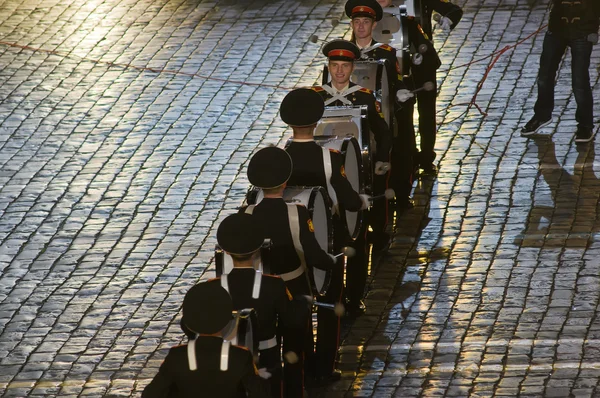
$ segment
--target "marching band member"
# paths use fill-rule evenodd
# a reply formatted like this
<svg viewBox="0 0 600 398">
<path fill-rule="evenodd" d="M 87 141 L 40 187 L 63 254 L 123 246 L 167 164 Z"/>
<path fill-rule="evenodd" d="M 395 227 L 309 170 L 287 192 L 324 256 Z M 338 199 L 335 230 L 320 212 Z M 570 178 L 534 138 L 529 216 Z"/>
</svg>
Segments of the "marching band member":
<svg viewBox="0 0 600 398">
<path fill-rule="evenodd" d="M 373 33 L 383 15 L 382 6 L 375 0 L 349 0 L 345 6 L 346 15 L 351 19 L 352 37 L 351 41 L 357 45 L 361 52 L 362 59 L 386 60 L 386 66 L 391 98 L 396 98 L 394 111 L 398 128 L 397 134 L 393 140 L 391 160 L 392 164 L 390 183 L 394 188 L 396 195 L 396 205 L 401 208 L 409 208 L 413 206 L 410 197 L 413 178 L 413 163 L 416 151 L 413 122 L 414 96 L 407 88 L 404 83 L 396 53 L 396 49 L 387 44 L 377 42 L 373 37 Z M 396 93 L 401 89 L 405 97 L 397 98 Z"/>
<path fill-rule="evenodd" d="M 313 141 L 313 134 L 317 123 L 322 117 L 325 107 L 322 97 L 311 89 L 296 89 L 286 95 L 280 106 L 280 115 L 283 121 L 293 128 L 293 141 L 286 149 L 292 160 L 293 168 L 288 184 L 290 185 L 327 187 L 330 197 L 336 197 L 339 202 L 339 211 L 356 211 L 368 208 L 368 195 L 360 195 L 354 191 L 344 172 L 342 156 L 338 152 L 325 149 Z M 339 378 L 342 373 L 334 367 L 339 346 L 340 332 L 340 317 L 328 309 L 318 308 L 317 346 L 316 350 L 317 378 L 325 381 Z M 329 303 L 341 303 L 343 292 L 343 263 L 332 270 L 331 281 L 326 296 L 322 301 Z M 334 215 L 334 245 L 336 251 L 348 243 L 339 218 Z M 351 267 L 349 263 L 347 270 L 347 281 L 352 285 L 357 273 L 361 269 L 356 265 Z M 362 299 L 364 283 L 358 299 Z M 363 267 L 366 273 L 367 267 L 366 261 Z M 363 239 L 363 253 L 366 246 Z M 356 247 L 357 253 L 361 247 Z"/>
<path fill-rule="evenodd" d="M 182 323 L 195 335 L 188 344 L 171 348 L 157 374 L 149 385 L 143 391 L 142 398 L 196 397 L 201 396 L 214 398 L 229 397 L 233 398 L 244 397 L 268 398 L 265 380 L 261 379 L 253 362 L 252 354 L 247 349 L 233 345 L 223 339 L 223 330 L 232 319 L 232 302 L 228 293 L 218 284 L 199 283 L 189 290 L 184 299 Z"/>
<path fill-rule="evenodd" d="M 328 67 L 332 82 L 312 88 L 325 99 L 325 105 L 338 106 L 367 105 L 368 109 L 368 120 L 370 129 L 376 140 L 376 153 L 374 193 L 382 193 L 386 187 L 386 174 L 389 169 L 389 156 L 391 147 L 392 135 L 381 111 L 381 105 L 375 98 L 372 91 L 362 87 L 350 81 L 351 76 L 354 69 L 354 61 L 361 58 L 361 52 L 356 45 L 348 41 L 339 39 L 328 42 L 323 48 L 323 54 L 329 58 Z M 387 200 L 374 204 L 370 212 L 370 224 L 373 231 L 372 239 L 374 252 L 384 250 L 389 243 L 390 239 L 386 232 L 388 219 L 387 210 Z"/>
<path fill-rule="evenodd" d="M 283 192 L 292 172 L 292 160 L 285 150 L 275 147 L 268 147 L 260 150 L 251 158 L 248 168 L 248 178 L 251 184 L 263 190 L 264 198 L 257 204 L 242 208 L 240 212 L 252 214 L 256 223 L 260 223 L 265 229 L 267 237 L 272 241 L 271 254 L 271 272 L 281 277 L 294 298 L 313 296 L 306 267 L 315 267 L 328 270 L 337 265 L 335 258 L 322 250 L 314 235 L 313 225 L 308 210 L 302 205 L 288 205 L 283 199 Z M 305 356 L 313 356 L 313 341 L 311 321 L 307 316 L 303 328 L 283 328 L 283 353 L 293 352 L 298 354 L 298 362 L 294 363 L 286 362 L 284 366 L 284 397 L 296 397 L 295 393 L 303 390 Z"/>
<path fill-rule="evenodd" d="M 242 213 L 237 213 L 229 216 L 222 221 L 217 230 L 217 240 L 222 250 L 231 256 L 233 263 L 233 268 L 230 273 L 206 282 L 208 284 L 216 284 L 222 286 L 231 296 L 234 310 L 253 308 L 258 316 L 259 362 L 260 371 L 264 371 L 270 374 L 271 397 L 283 397 L 282 390 L 281 348 L 276 334 L 278 322 L 290 328 L 305 326 L 307 321 L 309 306 L 308 302 L 304 299 L 292 301 L 292 297 L 283 280 L 279 276 L 264 275 L 253 267 L 256 261 L 260 261 L 260 250 L 265 238 L 265 231 L 252 215 Z M 304 391 L 300 390 L 286 396 L 302 397 Z M 295 387 L 302 387 L 302 382 L 298 381 Z M 187 332 L 183 322 L 182 327 Z"/>
</svg>

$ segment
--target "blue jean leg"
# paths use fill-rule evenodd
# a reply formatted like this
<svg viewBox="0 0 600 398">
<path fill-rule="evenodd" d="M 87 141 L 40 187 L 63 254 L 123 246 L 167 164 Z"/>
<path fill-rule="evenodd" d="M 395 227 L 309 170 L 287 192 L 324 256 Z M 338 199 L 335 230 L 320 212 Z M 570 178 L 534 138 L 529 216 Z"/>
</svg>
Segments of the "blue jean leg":
<svg viewBox="0 0 600 398">
<path fill-rule="evenodd" d="M 577 105 L 576 116 L 576 120 L 581 127 L 593 128 L 593 100 L 592 91 L 590 86 L 589 67 L 593 44 L 584 38 L 569 41 L 572 57 L 572 87 Z"/>
<path fill-rule="evenodd" d="M 554 91 L 556 76 L 560 62 L 565 52 L 568 43 L 566 39 L 563 39 L 549 32 L 547 32 L 544 38 L 542 53 L 540 59 L 540 65 L 537 82 L 538 84 L 538 97 L 534 108 L 535 116 L 541 120 L 546 120 L 551 118 L 554 105 Z"/>
</svg>

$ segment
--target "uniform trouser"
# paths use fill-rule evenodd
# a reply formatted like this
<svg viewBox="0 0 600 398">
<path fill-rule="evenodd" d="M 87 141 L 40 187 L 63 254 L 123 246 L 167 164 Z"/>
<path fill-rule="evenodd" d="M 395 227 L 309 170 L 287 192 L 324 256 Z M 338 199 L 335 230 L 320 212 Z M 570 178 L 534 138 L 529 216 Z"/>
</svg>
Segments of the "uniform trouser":
<svg viewBox="0 0 600 398">
<path fill-rule="evenodd" d="M 420 151 L 418 161 L 421 166 L 426 166 L 431 164 L 434 160 L 436 156 L 434 150 L 436 139 L 437 128 L 436 123 L 436 100 L 437 94 L 436 71 L 430 68 L 423 70 L 415 70 L 414 77 L 416 86 L 421 86 L 426 82 L 432 82 L 434 85 L 434 89 L 430 91 L 423 90 L 417 93 L 417 106 L 419 114 Z"/>
<path fill-rule="evenodd" d="M 340 341 L 340 317 L 331 309 L 320 307 L 317 310 L 317 336 L 315 357 L 317 368 L 317 375 L 326 376 L 331 374 L 335 368 L 335 361 Z M 331 273 L 331 281 L 325 297 L 321 298 L 320 301 L 333 304 L 342 302 L 343 293 L 343 280 L 344 276 L 343 257 L 338 257 L 338 260 Z M 334 217 L 334 251 L 337 253 L 343 246 L 347 244 L 347 237 L 345 236 L 344 227 L 338 218 Z"/>
<path fill-rule="evenodd" d="M 359 237 L 349 245 L 354 248 L 356 252 L 354 256 L 346 259 L 346 285 L 345 294 L 349 303 L 356 304 L 363 298 L 368 274 L 368 246 L 366 237 L 367 231 L 366 219 L 358 236 Z"/>
<path fill-rule="evenodd" d="M 270 397 L 275 398 L 283 398 L 282 387 L 282 379 L 281 356 L 281 348 L 279 344 L 277 346 L 269 349 L 259 351 L 259 368 L 266 368 L 271 375 L 269 379 L 270 389 Z"/>
<path fill-rule="evenodd" d="M 369 223 L 373 231 L 373 236 L 375 240 L 381 237 L 385 233 L 388 222 L 388 207 L 389 203 L 387 199 L 381 198 L 382 199 L 375 200 L 369 212 Z M 389 172 L 384 175 L 374 175 L 373 180 L 373 195 L 382 195 L 388 187 Z"/>
<path fill-rule="evenodd" d="M 280 332 L 283 338 L 284 370 L 283 369 L 284 379 L 283 397 L 302 398 L 304 391 L 304 374 L 305 360 L 313 355 L 313 343 L 311 314 L 309 311 L 309 316 L 305 321 L 303 327 L 288 328 L 284 326 L 280 327 Z M 293 363 L 288 362 L 290 352 L 296 353 L 298 361 Z"/>
<path fill-rule="evenodd" d="M 556 74 L 567 46 L 571 48 L 571 76 L 574 95 L 577 104 L 576 119 L 580 127 L 593 128 L 593 99 L 589 75 L 590 58 L 593 46 L 585 37 L 570 40 L 551 33 L 547 32 L 544 38 L 542 54 L 540 60 L 540 67 L 538 77 L 538 97 L 534 109 L 535 115 L 543 121 L 551 118 L 554 105 L 554 90 Z"/>
<path fill-rule="evenodd" d="M 280 324 L 278 333 L 283 337 L 283 347 L 284 359 L 287 353 L 291 351 L 297 355 L 298 359 L 297 363 L 290 363 L 285 359 L 283 372 L 284 386 L 284 397 L 302 397 L 304 386 L 304 370 L 308 359 L 312 359 L 314 348 L 312 326 L 312 312 L 308 311 L 307 318 L 303 321 L 304 327 L 287 328 Z M 286 282 L 286 286 L 294 298 L 311 294 L 305 275 Z"/>
<path fill-rule="evenodd" d="M 394 189 L 397 197 L 401 200 L 409 197 L 412 189 L 412 184 L 414 180 L 415 171 L 418 166 L 416 159 L 417 154 L 416 143 L 413 119 L 414 109 L 414 104 L 410 102 L 405 104 L 395 112 L 398 129 L 397 134 L 393 139 L 393 143 L 391 155 L 391 168 L 390 187 Z"/>
</svg>

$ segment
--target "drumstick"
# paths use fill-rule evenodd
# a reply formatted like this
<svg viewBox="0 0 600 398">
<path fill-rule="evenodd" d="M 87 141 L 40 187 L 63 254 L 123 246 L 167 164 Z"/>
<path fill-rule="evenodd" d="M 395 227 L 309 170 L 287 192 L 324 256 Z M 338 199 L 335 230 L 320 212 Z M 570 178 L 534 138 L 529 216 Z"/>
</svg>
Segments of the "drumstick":
<svg viewBox="0 0 600 398">
<path fill-rule="evenodd" d="M 340 257 L 341 256 L 352 257 L 356 254 L 356 250 L 354 248 L 347 246 L 346 246 L 341 249 L 343 251 L 333 256 L 336 258 Z"/>
<path fill-rule="evenodd" d="M 309 41 L 313 43 L 316 43 L 320 41 L 323 42 L 326 40 L 319 39 L 319 37 L 315 34 L 314 34 L 310 36 Z"/>
<path fill-rule="evenodd" d="M 345 313 L 345 309 L 344 305 L 340 302 L 338 302 L 334 304 L 330 303 L 325 303 L 321 302 L 314 300 L 316 301 L 312 301 L 312 304 L 316 306 L 333 310 L 334 312 L 337 316 L 341 316 Z M 309 297 L 311 296 L 307 296 L 307 298 Z"/>
<path fill-rule="evenodd" d="M 422 87 L 416 89 L 411 91 L 411 93 L 415 93 L 421 91 L 431 91 L 433 90 L 435 86 L 433 82 L 429 81 L 428 81 L 424 83 Z"/>
<path fill-rule="evenodd" d="M 382 199 L 384 198 L 389 200 L 394 198 L 395 196 L 395 191 L 391 188 L 387 189 L 386 189 L 384 194 L 380 195 L 372 196 L 370 199 L 371 203 L 372 202 L 376 200 Z"/>
</svg>

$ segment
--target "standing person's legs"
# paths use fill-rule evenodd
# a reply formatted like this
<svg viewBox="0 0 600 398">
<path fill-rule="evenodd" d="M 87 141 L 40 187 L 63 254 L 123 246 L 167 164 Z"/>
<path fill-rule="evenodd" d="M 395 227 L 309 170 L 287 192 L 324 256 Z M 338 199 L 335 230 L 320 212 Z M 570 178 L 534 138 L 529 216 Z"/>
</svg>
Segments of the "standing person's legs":
<svg viewBox="0 0 600 398">
<path fill-rule="evenodd" d="M 540 65 L 537 82 L 538 84 L 538 97 L 534 107 L 535 117 L 541 121 L 549 120 L 552 116 L 552 112 L 554 105 L 554 90 L 557 71 L 561 60 L 564 54 L 568 42 L 554 34 L 547 32 L 544 38 L 542 53 L 540 59 Z"/>
<path fill-rule="evenodd" d="M 590 60 L 593 44 L 585 38 L 581 38 L 570 42 L 569 44 L 571 48 L 572 62 L 571 73 L 572 71 L 572 85 L 574 94 L 577 104 L 576 118 L 579 127 L 583 127 L 593 129 L 593 98 L 590 83 L 589 72 Z"/>
<path fill-rule="evenodd" d="M 421 91 L 417 93 L 417 104 L 419 115 L 419 121 L 420 149 L 418 160 L 421 168 L 425 170 L 432 168 L 432 164 L 436 156 L 434 149 L 436 140 L 437 129 L 436 122 L 436 103 L 437 91 L 436 74 L 435 70 L 429 70 L 422 73 L 415 73 L 415 80 L 418 86 L 428 82 L 433 82 L 434 88 L 430 91 Z"/>
</svg>

